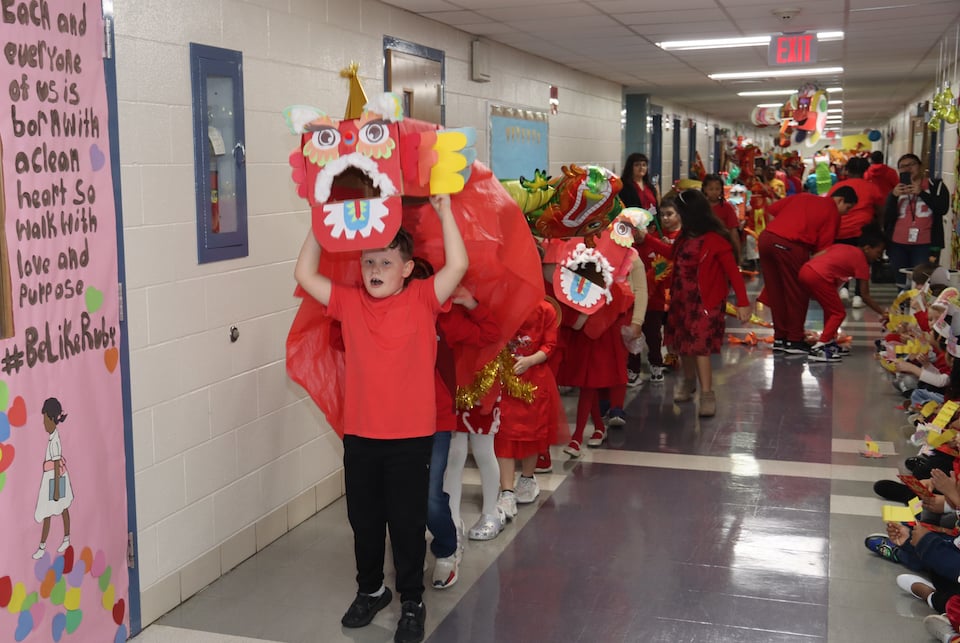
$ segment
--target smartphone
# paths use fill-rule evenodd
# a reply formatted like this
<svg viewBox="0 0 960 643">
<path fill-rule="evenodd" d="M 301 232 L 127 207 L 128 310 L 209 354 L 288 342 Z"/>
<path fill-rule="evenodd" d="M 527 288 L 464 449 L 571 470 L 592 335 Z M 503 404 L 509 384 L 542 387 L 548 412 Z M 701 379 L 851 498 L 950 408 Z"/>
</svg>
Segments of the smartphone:
<svg viewBox="0 0 960 643">
<path fill-rule="evenodd" d="M 912 176 L 910 172 L 900 172 L 899 176 L 899 180 L 900 184 L 907 185 L 912 184 Z"/>
</svg>

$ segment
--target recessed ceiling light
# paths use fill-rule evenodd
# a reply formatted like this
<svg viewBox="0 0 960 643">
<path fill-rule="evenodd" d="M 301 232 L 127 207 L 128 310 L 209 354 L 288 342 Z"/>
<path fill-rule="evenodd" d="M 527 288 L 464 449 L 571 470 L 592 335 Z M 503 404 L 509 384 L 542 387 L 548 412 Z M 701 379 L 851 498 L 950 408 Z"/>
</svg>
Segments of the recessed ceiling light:
<svg viewBox="0 0 960 643">
<path fill-rule="evenodd" d="M 784 90 L 768 90 L 748 91 L 738 92 L 737 95 L 743 97 L 779 96 L 788 96 L 797 93 L 797 89 L 788 89 Z M 843 91 L 841 87 L 833 87 L 826 90 L 828 93 L 839 92 Z"/>
<path fill-rule="evenodd" d="M 654 43 L 660 48 L 667 51 L 684 51 L 759 46 L 767 46 L 771 39 L 770 35 L 752 36 L 728 38 L 669 41 Z M 844 40 L 844 32 L 840 31 L 832 32 L 817 32 L 817 42 Z"/>
<path fill-rule="evenodd" d="M 836 105 L 843 104 L 843 100 L 837 99 L 835 100 L 829 100 L 828 103 L 830 105 Z M 834 90 L 830 90 L 828 91 L 832 91 Z"/>
<path fill-rule="evenodd" d="M 843 74 L 844 67 L 798 67 L 787 69 L 772 69 L 755 71 L 737 72 L 726 72 L 722 73 L 708 74 L 708 77 L 714 80 L 725 80 L 758 78 L 768 78 L 787 77 L 806 76 L 810 77 L 817 76 L 839 74 Z"/>
<path fill-rule="evenodd" d="M 782 107 L 783 103 L 781 102 L 777 102 L 779 103 L 765 103 L 757 104 L 756 107 L 761 108 L 765 108 Z"/>
</svg>

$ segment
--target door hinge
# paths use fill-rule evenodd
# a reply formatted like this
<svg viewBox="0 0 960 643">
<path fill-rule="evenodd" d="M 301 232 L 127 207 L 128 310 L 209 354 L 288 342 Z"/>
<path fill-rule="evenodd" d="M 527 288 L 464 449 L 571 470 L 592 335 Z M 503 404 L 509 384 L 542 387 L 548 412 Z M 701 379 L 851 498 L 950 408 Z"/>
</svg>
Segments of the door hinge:
<svg viewBox="0 0 960 643">
<path fill-rule="evenodd" d="M 128 568 L 132 569 L 136 567 L 136 562 L 134 540 L 134 536 L 133 532 L 128 532 L 127 555 L 127 562 Z"/>
<path fill-rule="evenodd" d="M 113 18 L 112 13 L 104 15 L 104 45 L 103 58 L 112 60 L 114 47 L 113 38 Z"/>
</svg>

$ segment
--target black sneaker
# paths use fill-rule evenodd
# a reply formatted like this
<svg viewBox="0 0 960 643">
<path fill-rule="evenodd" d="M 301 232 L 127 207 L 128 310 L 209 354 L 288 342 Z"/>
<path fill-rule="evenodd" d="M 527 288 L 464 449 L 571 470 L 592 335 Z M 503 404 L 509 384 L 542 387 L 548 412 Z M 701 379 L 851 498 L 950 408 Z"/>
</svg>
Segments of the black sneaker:
<svg viewBox="0 0 960 643">
<path fill-rule="evenodd" d="M 849 346 L 837 344 L 837 352 L 841 357 L 845 357 L 850 355 L 851 351 Z"/>
<path fill-rule="evenodd" d="M 394 639 L 395 643 L 419 643 L 424 640 L 425 630 L 425 619 L 426 613 L 424 604 L 411 601 L 404 601 L 402 604 L 401 615 L 395 635 Z"/>
<path fill-rule="evenodd" d="M 827 343 L 818 343 L 809 350 L 808 359 L 812 361 L 836 363 L 842 361 L 837 344 L 833 342 Z"/>
<path fill-rule="evenodd" d="M 787 341 L 784 339 L 775 338 L 773 344 L 773 351 L 778 352 L 784 352 L 786 348 Z"/>
<path fill-rule="evenodd" d="M 785 341 L 784 351 L 788 354 L 797 355 L 808 355 L 810 352 L 810 347 L 806 342 L 802 341 Z"/>
<path fill-rule="evenodd" d="M 342 625 L 349 628 L 356 628 L 363 627 L 369 624 L 377 613 L 391 602 L 392 598 L 392 594 L 389 588 L 384 588 L 384 593 L 379 596 L 374 596 L 358 593 L 354 600 L 341 620 Z"/>
</svg>

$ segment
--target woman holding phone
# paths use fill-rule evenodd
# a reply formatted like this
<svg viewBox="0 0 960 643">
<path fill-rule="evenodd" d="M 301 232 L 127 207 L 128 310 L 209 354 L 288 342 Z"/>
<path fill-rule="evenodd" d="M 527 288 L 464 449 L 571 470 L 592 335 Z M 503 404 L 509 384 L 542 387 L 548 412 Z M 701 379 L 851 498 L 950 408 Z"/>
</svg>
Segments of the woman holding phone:
<svg viewBox="0 0 960 643">
<path fill-rule="evenodd" d="M 920 159 L 916 155 L 908 153 L 900 157 L 897 166 L 900 176 L 899 182 L 887 198 L 884 213 L 884 231 L 890 240 L 887 251 L 891 266 L 896 270 L 897 285 L 901 290 L 906 288 L 907 276 L 901 272 L 901 268 L 910 268 L 928 261 L 937 263 L 944 244 L 944 231 L 943 218 L 949 209 L 949 191 L 944 186 L 941 180 L 925 177 Z"/>
</svg>

